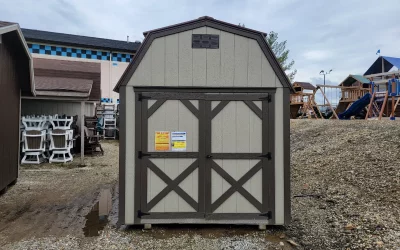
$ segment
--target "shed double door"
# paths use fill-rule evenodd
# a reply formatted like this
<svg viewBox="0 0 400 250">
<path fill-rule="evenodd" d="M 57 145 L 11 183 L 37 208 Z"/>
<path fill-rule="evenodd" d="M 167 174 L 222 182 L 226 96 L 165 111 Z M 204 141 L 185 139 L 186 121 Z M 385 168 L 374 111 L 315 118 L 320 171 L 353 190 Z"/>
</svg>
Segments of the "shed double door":
<svg viewBox="0 0 400 250">
<path fill-rule="evenodd" d="M 137 164 L 140 171 L 140 181 L 136 181 L 136 195 L 140 195 L 140 205 L 136 215 L 141 219 L 199 219 L 212 221 L 216 220 L 267 221 L 274 217 L 274 175 L 273 152 L 273 95 L 269 93 L 236 93 L 232 94 L 212 93 L 170 93 L 146 92 L 136 94 L 136 132 Z M 155 148 L 155 135 L 157 131 L 186 132 L 186 151 L 175 152 L 168 148 Z"/>
</svg>

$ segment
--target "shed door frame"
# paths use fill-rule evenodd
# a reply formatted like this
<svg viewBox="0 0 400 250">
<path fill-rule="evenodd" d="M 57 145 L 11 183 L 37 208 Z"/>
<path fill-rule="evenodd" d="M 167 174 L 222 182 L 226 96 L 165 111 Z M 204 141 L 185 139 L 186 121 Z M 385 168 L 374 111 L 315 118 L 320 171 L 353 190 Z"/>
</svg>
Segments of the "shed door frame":
<svg viewBox="0 0 400 250">
<path fill-rule="evenodd" d="M 135 162 L 135 222 L 140 224 L 140 219 L 195 219 L 218 220 L 258 220 L 262 221 L 269 220 L 273 223 L 275 211 L 274 206 L 274 132 L 274 90 L 253 92 L 242 89 L 234 91 L 211 93 L 207 90 L 188 92 L 184 91 L 158 92 L 152 88 L 151 92 L 135 90 L 135 149 L 136 153 Z M 232 184 L 233 191 L 243 192 L 242 183 L 256 169 L 263 169 L 262 176 L 263 181 L 262 187 L 263 191 L 262 203 L 257 205 L 262 210 L 260 214 L 247 214 L 241 213 L 229 214 L 213 213 L 214 209 L 211 199 L 211 169 L 217 169 L 218 165 L 212 159 L 260 159 L 260 164 L 256 164 L 247 174 L 246 178 L 234 182 L 225 175 L 225 179 Z M 235 154 L 225 153 L 212 154 L 211 149 L 211 125 L 212 119 L 229 101 L 242 101 L 258 116 L 263 120 L 262 125 L 262 154 L 243 153 Z M 199 139 L 198 152 L 148 152 L 148 117 L 158 109 L 166 100 L 180 100 L 199 120 Z M 193 207 L 197 206 L 196 212 L 158 212 L 148 213 L 147 192 L 147 167 L 158 172 L 158 175 L 167 185 L 162 192 L 166 195 L 173 190 Z M 179 175 L 175 180 L 171 180 L 162 173 L 150 162 L 149 158 L 198 158 L 195 162 Z M 185 192 L 179 189 L 179 183 L 196 168 L 198 168 L 198 200 L 197 204 L 184 198 Z M 211 109 L 211 101 L 221 101 L 221 106 L 216 110 Z M 191 105 L 189 100 L 199 100 L 198 109 Z M 252 101 L 262 101 L 262 110 L 255 105 Z M 148 109 L 148 102 L 151 99 L 157 101 Z M 273 157 L 268 160 L 269 153 Z"/>
</svg>

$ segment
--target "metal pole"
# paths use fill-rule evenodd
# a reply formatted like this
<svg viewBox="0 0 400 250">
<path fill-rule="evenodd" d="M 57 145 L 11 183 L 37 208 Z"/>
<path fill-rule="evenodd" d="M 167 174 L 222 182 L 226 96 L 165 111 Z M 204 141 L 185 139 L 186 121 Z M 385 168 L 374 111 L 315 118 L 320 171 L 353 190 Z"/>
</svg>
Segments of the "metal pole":
<svg viewBox="0 0 400 250">
<path fill-rule="evenodd" d="M 81 164 L 84 165 L 84 123 L 84 114 L 85 102 L 83 101 L 81 101 L 81 117 L 80 117 L 81 139 L 80 144 L 81 142 Z"/>
<path fill-rule="evenodd" d="M 324 94 L 326 92 L 325 87 L 325 78 L 326 74 L 324 72 L 323 76 L 324 74 Z M 325 97 L 324 100 L 324 106 L 326 104 L 325 101 Z"/>
</svg>

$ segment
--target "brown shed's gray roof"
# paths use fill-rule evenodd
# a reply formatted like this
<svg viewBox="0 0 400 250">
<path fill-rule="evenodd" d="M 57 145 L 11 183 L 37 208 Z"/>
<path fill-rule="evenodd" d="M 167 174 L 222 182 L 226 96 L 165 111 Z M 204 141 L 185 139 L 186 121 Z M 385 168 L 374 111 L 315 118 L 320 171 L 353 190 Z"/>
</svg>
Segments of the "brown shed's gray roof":
<svg viewBox="0 0 400 250">
<path fill-rule="evenodd" d="M 294 81 L 293 86 L 297 85 L 303 88 L 303 89 L 314 90 L 316 89 L 316 87 L 310 83 L 308 82 L 295 82 Z"/>
<path fill-rule="evenodd" d="M 99 63 L 91 62 L 72 61 L 66 60 L 49 59 L 37 58 L 33 58 L 34 68 L 35 69 L 59 70 L 64 71 L 85 72 L 90 73 L 101 73 L 101 68 Z"/>
<path fill-rule="evenodd" d="M 51 91 L 61 91 L 76 92 L 85 93 L 89 96 L 92 87 L 93 81 L 88 79 L 70 78 L 62 77 L 40 76 L 35 77 L 36 90 Z"/>
<path fill-rule="evenodd" d="M 144 31 L 145 39 L 138 50 L 135 56 L 132 60 L 117 84 L 114 89 L 114 91 L 119 92 L 119 87 L 126 85 L 134 73 L 152 43 L 154 39 L 202 27 L 210 27 L 256 40 L 261 48 L 261 49 L 271 65 L 275 73 L 283 86 L 290 89 L 292 93 L 295 92 L 291 83 L 265 39 L 265 33 L 221 21 L 208 16 L 204 16 L 194 20 L 145 32 Z"/>
<path fill-rule="evenodd" d="M 100 87 L 101 67 L 99 63 L 62 60 L 53 59 L 33 58 L 35 78 L 36 92 L 37 96 L 44 96 L 57 99 L 62 97 L 81 98 L 92 100 L 96 100 L 100 98 Z"/>
<path fill-rule="evenodd" d="M 93 48 L 107 50 L 134 53 L 135 54 L 141 43 L 139 42 L 130 42 L 118 40 L 100 38 L 85 36 L 68 34 L 53 32 L 30 29 L 22 29 L 22 32 L 26 40 L 30 42 L 36 42 L 56 44 L 67 45 L 88 48 Z"/>
<path fill-rule="evenodd" d="M 0 22 L 0 27 L 4 27 L 9 26 L 17 24 L 16 23 L 1 21 Z"/>
</svg>

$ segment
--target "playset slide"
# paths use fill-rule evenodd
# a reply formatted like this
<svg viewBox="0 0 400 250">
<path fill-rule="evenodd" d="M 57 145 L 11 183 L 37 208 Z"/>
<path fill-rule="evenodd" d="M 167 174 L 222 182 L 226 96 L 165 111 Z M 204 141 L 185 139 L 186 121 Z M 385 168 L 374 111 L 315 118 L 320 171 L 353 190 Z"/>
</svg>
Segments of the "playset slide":
<svg viewBox="0 0 400 250">
<path fill-rule="evenodd" d="M 358 114 L 370 103 L 371 95 L 370 93 L 367 93 L 360 99 L 356 101 L 345 111 L 339 114 L 338 113 L 338 118 L 342 120 L 349 119 L 353 116 Z"/>
</svg>

